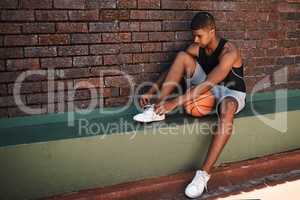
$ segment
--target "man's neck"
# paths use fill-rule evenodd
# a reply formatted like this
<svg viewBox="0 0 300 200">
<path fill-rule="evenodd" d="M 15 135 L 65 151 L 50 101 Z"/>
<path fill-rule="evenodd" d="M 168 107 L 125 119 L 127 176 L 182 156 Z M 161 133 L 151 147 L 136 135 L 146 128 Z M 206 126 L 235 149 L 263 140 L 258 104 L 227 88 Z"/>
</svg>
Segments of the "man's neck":
<svg viewBox="0 0 300 200">
<path fill-rule="evenodd" d="M 206 47 L 205 50 L 207 54 L 211 55 L 215 50 L 218 46 L 220 39 L 218 36 L 215 36 L 211 41 Z"/>
</svg>

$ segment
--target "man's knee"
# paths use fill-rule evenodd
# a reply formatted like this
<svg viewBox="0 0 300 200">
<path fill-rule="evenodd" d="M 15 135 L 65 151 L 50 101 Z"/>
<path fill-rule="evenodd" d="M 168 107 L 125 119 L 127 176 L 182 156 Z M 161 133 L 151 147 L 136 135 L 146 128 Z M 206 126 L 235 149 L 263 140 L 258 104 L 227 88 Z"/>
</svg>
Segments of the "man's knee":
<svg viewBox="0 0 300 200">
<path fill-rule="evenodd" d="M 184 51 L 180 51 L 177 53 L 177 57 L 183 59 L 189 59 L 189 60 L 194 58 L 191 56 L 191 55 Z"/>
<path fill-rule="evenodd" d="M 231 97 L 225 97 L 222 102 L 221 102 L 219 107 L 218 110 L 219 113 L 221 118 L 233 118 L 234 114 L 236 111 L 238 107 L 238 103 L 237 100 Z"/>
</svg>

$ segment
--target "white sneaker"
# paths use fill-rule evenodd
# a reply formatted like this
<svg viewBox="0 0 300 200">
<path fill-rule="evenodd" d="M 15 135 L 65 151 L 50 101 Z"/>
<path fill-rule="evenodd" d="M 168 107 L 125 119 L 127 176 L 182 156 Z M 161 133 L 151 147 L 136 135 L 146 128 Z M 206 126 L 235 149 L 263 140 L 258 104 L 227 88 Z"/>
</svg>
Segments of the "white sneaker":
<svg viewBox="0 0 300 200">
<path fill-rule="evenodd" d="M 210 178 L 210 174 L 209 176 L 206 171 L 198 170 L 197 169 L 196 174 L 190 184 L 189 183 L 185 190 L 185 195 L 189 197 L 190 198 L 196 198 L 202 195 L 204 188 L 205 188 L 207 192 L 207 183 Z"/>
<path fill-rule="evenodd" d="M 154 110 L 154 104 L 149 104 L 144 107 L 144 111 L 142 113 L 138 114 L 133 117 L 134 120 L 140 122 L 147 122 L 160 121 L 165 119 L 165 114 L 161 115 L 156 114 Z"/>
</svg>

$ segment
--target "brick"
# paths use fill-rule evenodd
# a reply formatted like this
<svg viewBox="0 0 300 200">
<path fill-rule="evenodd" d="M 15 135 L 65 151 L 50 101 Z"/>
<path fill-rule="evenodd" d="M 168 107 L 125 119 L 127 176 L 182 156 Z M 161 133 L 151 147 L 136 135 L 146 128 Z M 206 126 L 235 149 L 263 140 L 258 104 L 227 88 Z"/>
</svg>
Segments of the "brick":
<svg viewBox="0 0 300 200">
<path fill-rule="evenodd" d="M 20 24 L 10 23 L 0 23 L 0 34 L 11 34 L 20 33 L 21 31 L 21 26 Z"/>
<path fill-rule="evenodd" d="M 87 55 L 88 53 L 88 46 L 80 45 L 78 46 L 62 46 L 58 47 L 58 55 L 61 56 L 79 55 Z"/>
<path fill-rule="evenodd" d="M 175 20 L 180 20 L 191 21 L 193 17 L 196 13 L 195 11 L 174 11 L 174 17 L 170 19 L 172 20 L 177 19 Z"/>
<path fill-rule="evenodd" d="M 106 87 L 124 87 L 129 86 L 130 82 L 131 79 L 128 80 L 126 77 L 122 76 L 113 76 L 111 77 L 105 77 L 104 82 Z"/>
<path fill-rule="evenodd" d="M 88 68 L 71 68 L 69 69 L 64 69 L 64 78 L 80 78 L 91 77 L 91 74 Z"/>
<path fill-rule="evenodd" d="M 300 47 L 294 47 L 290 48 L 285 48 L 284 51 L 284 55 L 288 56 L 289 55 L 300 55 Z"/>
<path fill-rule="evenodd" d="M 13 60 L 7 60 L 7 70 L 10 71 L 15 71 L 29 69 L 39 69 L 40 67 L 39 59 L 15 59 Z"/>
<path fill-rule="evenodd" d="M 117 8 L 124 9 L 132 9 L 137 8 L 137 1 L 135 0 L 119 0 L 118 3 Z"/>
<path fill-rule="evenodd" d="M 168 62 L 174 60 L 173 55 L 169 53 L 151 53 L 149 56 L 149 62 Z"/>
<path fill-rule="evenodd" d="M 213 2 L 213 9 L 216 10 L 229 11 L 233 11 L 237 9 L 236 2 L 223 2 L 217 1 L 219 2 Z"/>
<path fill-rule="evenodd" d="M 152 41 L 171 41 L 175 39 L 175 35 L 174 32 L 150 32 L 149 35 L 149 40 Z"/>
<path fill-rule="evenodd" d="M 142 19 L 144 20 L 149 19 L 149 11 L 147 10 L 134 10 L 130 11 L 130 19 Z"/>
<path fill-rule="evenodd" d="M 20 73 L 21 72 L 1 72 L 0 75 L 0 83 L 9 83 L 14 82 L 16 78 Z"/>
<path fill-rule="evenodd" d="M 96 88 L 103 87 L 103 79 L 99 77 L 95 78 L 78 79 L 74 80 L 74 87 L 79 88 Z"/>
<path fill-rule="evenodd" d="M 177 51 L 181 49 L 185 49 L 186 45 L 186 42 L 164 42 L 163 44 L 162 51 Z M 156 51 L 158 50 L 153 50 Z"/>
<path fill-rule="evenodd" d="M 73 66 L 76 67 L 83 67 L 87 66 L 88 67 L 93 66 L 102 65 L 103 61 L 102 63 L 102 57 L 100 56 L 82 56 L 78 57 L 74 57 L 73 60 Z"/>
<path fill-rule="evenodd" d="M 174 10 L 179 9 L 188 9 L 188 5 L 186 1 L 180 0 L 161 0 L 161 8 L 164 9 L 170 9 Z"/>
<path fill-rule="evenodd" d="M 109 98 L 105 99 L 104 104 L 106 106 L 119 106 L 127 104 L 129 101 L 129 97 L 115 97 L 113 98 Z"/>
<path fill-rule="evenodd" d="M 275 57 L 279 56 L 283 56 L 284 54 L 284 50 L 281 48 L 276 48 L 272 49 L 267 49 L 266 55 L 269 56 Z M 290 55 L 292 54 L 287 54 Z"/>
<path fill-rule="evenodd" d="M 0 8 L 5 9 L 9 9 L 18 8 L 18 0 L 1 0 L 0 3 Z"/>
<path fill-rule="evenodd" d="M 295 64 L 295 57 L 281 57 L 283 58 L 278 58 L 276 64 L 281 65 L 288 65 Z"/>
<path fill-rule="evenodd" d="M 99 20 L 104 22 L 105 21 L 110 21 L 108 22 L 119 20 L 117 21 L 122 21 L 129 20 L 130 18 L 130 12 L 127 10 L 103 10 L 100 12 L 99 19 Z"/>
<path fill-rule="evenodd" d="M 35 104 L 44 104 L 48 103 L 48 94 L 46 93 L 40 93 L 36 94 L 32 94 L 26 95 L 26 101 L 28 105 Z"/>
<path fill-rule="evenodd" d="M 67 11 L 55 10 L 39 10 L 41 11 L 36 11 L 36 20 L 39 21 L 63 21 L 68 20 L 68 13 Z"/>
<path fill-rule="evenodd" d="M 121 66 L 121 71 L 127 74 L 138 74 L 142 72 L 143 68 L 143 64 L 134 64 L 132 65 L 125 65 Z"/>
<path fill-rule="evenodd" d="M 300 31 L 295 31 L 291 32 L 288 32 L 287 34 L 287 38 L 300 38 Z"/>
<path fill-rule="evenodd" d="M 175 11 L 161 10 L 150 10 L 149 9 L 148 14 L 149 19 L 154 20 L 173 20 L 175 17 Z M 182 11 L 179 12 L 182 13 Z"/>
<path fill-rule="evenodd" d="M 128 54 L 122 53 L 124 54 L 112 55 L 104 55 L 103 57 L 104 63 L 102 64 L 107 65 L 122 65 L 128 63 L 132 63 L 132 54 Z"/>
<path fill-rule="evenodd" d="M 121 44 L 120 47 L 120 52 L 123 53 L 128 53 L 141 52 L 141 44 L 135 43 L 129 43 L 127 44 Z"/>
<path fill-rule="evenodd" d="M 117 0 L 87 0 L 86 5 L 87 3 L 87 8 L 90 9 L 95 9 L 112 8 L 117 8 Z"/>
<path fill-rule="evenodd" d="M 52 1 L 50 0 L 21 0 L 21 8 L 30 9 L 47 9 L 52 8 Z"/>
<path fill-rule="evenodd" d="M 295 12 L 299 11 L 300 6 L 299 5 L 299 4 L 288 3 L 284 2 L 281 2 L 277 4 L 278 11 L 281 12 Z"/>
<path fill-rule="evenodd" d="M 8 108 L 8 111 L 9 117 L 27 116 L 32 115 L 32 114 L 27 113 L 21 110 L 22 107 L 20 106 L 18 107 L 14 107 Z M 37 109 L 41 108 L 41 105 L 34 105 L 30 106 L 30 108 Z M 37 110 L 35 114 L 41 114 L 45 113 L 45 109 L 44 111 L 42 110 Z M 24 102 L 25 104 L 25 101 Z"/>
<path fill-rule="evenodd" d="M 164 21 L 162 25 L 162 30 L 167 31 L 173 31 L 188 30 L 190 27 L 190 21 Z"/>
<path fill-rule="evenodd" d="M 56 58 L 42 58 L 41 61 L 41 67 L 44 68 L 65 68 L 72 67 L 72 58 L 66 57 L 58 57 Z"/>
<path fill-rule="evenodd" d="M 150 54 L 143 53 L 141 54 L 133 54 L 133 63 L 145 63 L 150 62 Z"/>
<path fill-rule="evenodd" d="M 6 96 L 4 97 L 0 97 L 0 107 L 4 107 L 15 106 L 14 98 L 11 96 Z"/>
<path fill-rule="evenodd" d="M 118 23 L 106 22 L 91 22 L 93 23 L 89 23 L 89 31 L 92 32 L 117 32 L 119 30 Z"/>
<path fill-rule="evenodd" d="M 192 40 L 193 38 L 192 32 L 190 31 L 179 31 L 175 33 L 175 39 L 178 40 Z"/>
<path fill-rule="evenodd" d="M 75 33 L 88 32 L 88 27 L 86 23 L 57 23 L 56 29 L 58 33 Z"/>
<path fill-rule="evenodd" d="M 161 64 L 151 63 L 147 63 L 149 64 L 144 64 L 143 67 L 142 71 L 145 72 L 151 72 L 149 73 L 157 72 L 161 72 L 163 70 L 163 66 L 162 68 Z"/>
<path fill-rule="evenodd" d="M 25 33 L 55 33 L 55 24 L 53 23 L 27 23 L 22 25 L 22 31 Z"/>
<path fill-rule="evenodd" d="M 118 88 L 112 87 L 110 88 L 102 88 L 104 89 L 100 91 L 101 93 L 99 94 L 103 97 L 116 97 L 120 95 L 120 89 Z"/>
<path fill-rule="evenodd" d="M 121 75 L 120 67 L 116 65 L 112 66 L 106 66 L 94 67 L 90 69 L 90 73 L 94 76 L 100 77 L 103 78 L 104 76 L 108 76 Z"/>
<path fill-rule="evenodd" d="M 162 44 L 160 43 L 142 43 L 142 52 L 149 52 L 162 51 Z"/>
<path fill-rule="evenodd" d="M 75 11 L 69 11 L 69 17 L 71 21 L 97 21 L 99 17 L 99 13 L 98 10 L 86 10 L 80 11 L 82 10 L 78 11 L 77 10 Z"/>
<path fill-rule="evenodd" d="M 94 34 L 88 33 L 90 34 L 72 34 L 71 43 L 74 44 L 89 44 L 102 43 L 101 36 L 100 32 L 99 34 Z"/>
<path fill-rule="evenodd" d="M 251 63 L 248 63 L 253 65 L 251 66 L 263 66 L 274 65 L 275 63 L 275 59 L 273 58 L 266 57 L 262 57 L 260 58 L 254 58 L 250 60 L 249 58 L 249 62 Z"/>
<path fill-rule="evenodd" d="M 120 88 L 120 95 L 116 95 L 119 96 L 131 96 L 135 94 L 133 92 L 131 95 L 131 88 Z M 114 97 L 113 95 L 112 97 Z"/>
<path fill-rule="evenodd" d="M 5 71 L 6 67 L 5 66 L 5 60 L 0 60 L 0 71 Z"/>
<path fill-rule="evenodd" d="M 120 31 L 140 31 L 140 29 L 139 22 L 120 22 Z"/>
<path fill-rule="evenodd" d="M 20 84 L 9 84 L 8 87 L 8 94 L 13 94 L 13 90 L 15 85 L 20 86 L 20 93 L 23 94 L 27 94 L 32 93 L 41 92 L 41 83 L 39 82 L 24 82 Z"/>
<path fill-rule="evenodd" d="M 57 56 L 57 52 L 56 47 L 25 47 L 24 50 L 25 57 L 53 57 Z"/>
<path fill-rule="evenodd" d="M 138 8 L 141 9 L 160 9 L 160 0 L 138 0 Z"/>
<path fill-rule="evenodd" d="M 162 26 L 161 22 L 144 22 L 140 24 L 140 30 L 143 31 L 160 31 L 162 30 Z"/>
<path fill-rule="evenodd" d="M 39 44 L 42 45 L 52 45 L 65 44 L 69 44 L 70 42 L 70 36 L 66 34 L 47 34 L 45 35 L 40 35 L 39 38 Z"/>
<path fill-rule="evenodd" d="M 8 36 L 5 36 L 4 41 L 4 45 L 7 46 L 30 46 L 37 45 L 38 43 L 38 36 L 36 35 L 12 35 Z"/>
<path fill-rule="evenodd" d="M 223 37 L 234 40 L 245 39 L 245 32 L 243 31 L 223 31 L 222 34 L 223 32 Z M 252 35 L 248 35 L 249 37 L 249 39 L 255 39 L 251 37 L 253 36 Z"/>
<path fill-rule="evenodd" d="M 94 55 L 103 54 L 115 54 L 119 52 L 119 45 L 115 45 L 111 44 L 113 45 L 91 45 L 90 48 L 90 53 Z"/>
<path fill-rule="evenodd" d="M 280 13 L 280 18 L 283 20 L 300 20 L 300 13 L 296 12 L 289 12 L 287 13 Z"/>
<path fill-rule="evenodd" d="M 188 5 L 188 8 L 196 10 L 213 10 L 214 8 L 214 2 L 208 1 L 190 1 Z M 218 3 L 220 3 L 219 1 Z"/>
<path fill-rule="evenodd" d="M 4 45 L 4 36 L 0 35 L 0 47 L 3 47 Z"/>
<path fill-rule="evenodd" d="M 5 10 L 7 11 L 2 11 L 1 15 L 1 19 L 4 21 L 33 21 L 35 20 L 34 15 L 34 11 L 32 10 Z"/>
<path fill-rule="evenodd" d="M 8 92 L 7 89 L 7 85 L 5 84 L 0 84 L 0 96 L 7 96 Z"/>
<path fill-rule="evenodd" d="M 22 58 L 23 56 L 23 48 L 0 48 L 0 59 L 16 58 Z"/>
<path fill-rule="evenodd" d="M 136 42 L 137 41 L 148 41 L 148 33 L 139 32 L 136 32 L 132 33 L 132 41 Z"/>
<path fill-rule="evenodd" d="M 300 63 L 300 56 L 296 56 L 295 59 L 295 63 L 298 64 Z"/>
<path fill-rule="evenodd" d="M 52 0 L 55 2 L 53 2 L 54 4 L 54 8 L 65 9 L 84 9 L 85 7 L 85 0 Z"/>
<path fill-rule="evenodd" d="M 102 39 L 103 43 L 115 43 L 126 42 L 130 42 L 131 40 L 131 33 L 102 33 Z"/>
</svg>

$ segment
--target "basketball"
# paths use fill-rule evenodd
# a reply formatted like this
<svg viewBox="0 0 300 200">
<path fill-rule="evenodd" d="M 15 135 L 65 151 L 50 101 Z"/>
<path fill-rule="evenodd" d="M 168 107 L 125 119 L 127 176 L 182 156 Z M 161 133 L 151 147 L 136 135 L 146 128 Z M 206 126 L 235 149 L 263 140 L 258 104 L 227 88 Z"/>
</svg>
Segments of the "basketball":
<svg viewBox="0 0 300 200">
<path fill-rule="evenodd" d="M 202 94 L 198 97 L 185 103 L 184 106 L 185 111 L 189 114 L 193 116 L 198 117 L 204 116 L 211 112 L 213 110 L 215 103 L 215 98 L 213 94 L 209 89 L 208 91 Z"/>
</svg>

